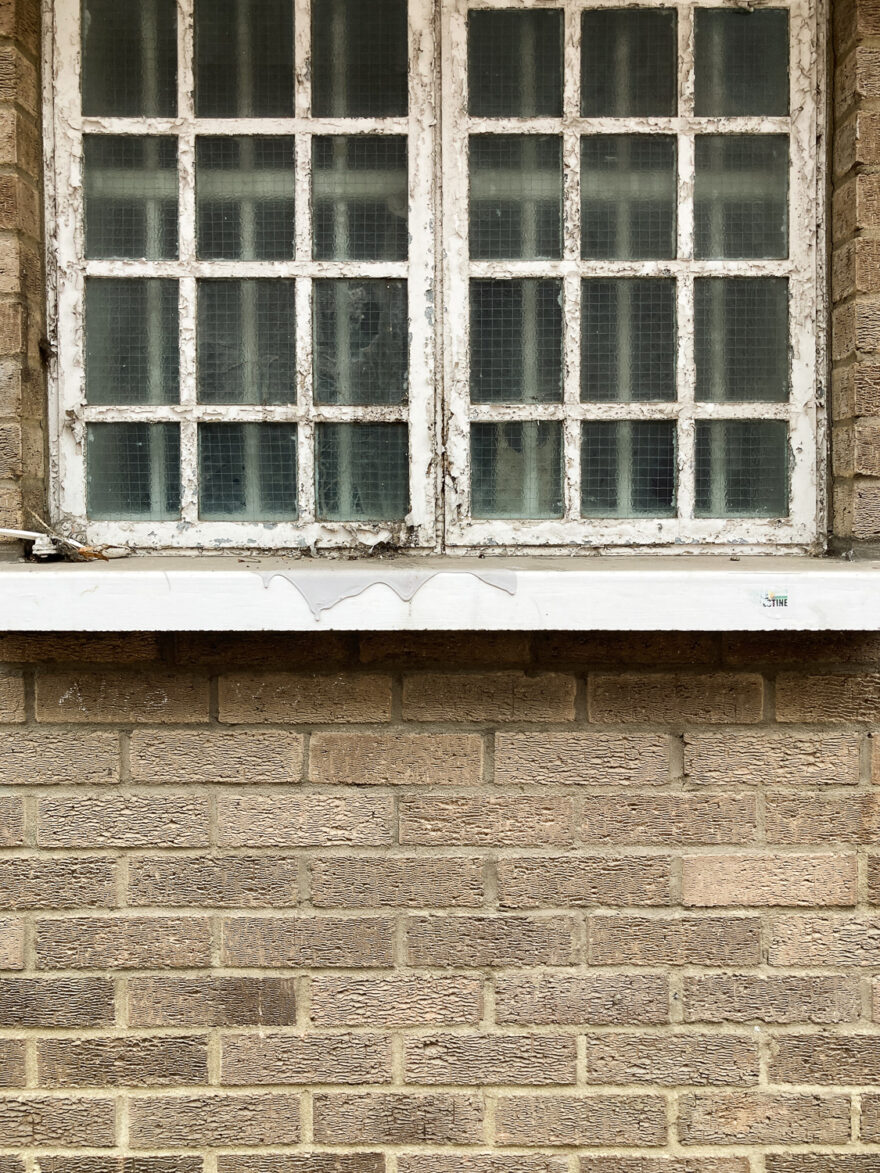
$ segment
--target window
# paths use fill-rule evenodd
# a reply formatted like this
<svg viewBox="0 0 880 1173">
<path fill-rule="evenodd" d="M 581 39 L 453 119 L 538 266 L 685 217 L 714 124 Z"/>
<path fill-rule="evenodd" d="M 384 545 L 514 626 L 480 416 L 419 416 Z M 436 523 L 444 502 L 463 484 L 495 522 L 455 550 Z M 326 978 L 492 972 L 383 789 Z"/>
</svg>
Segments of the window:
<svg viewBox="0 0 880 1173">
<path fill-rule="evenodd" d="M 758 8 L 645 2 L 638 8 L 560 0 L 144 0 L 134 10 L 113 0 L 56 0 L 52 46 L 56 92 L 51 122 L 57 472 L 53 498 L 56 521 L 95 541 L 155 548 L 391 547 L 459 550 L 644 547 L 807 546 L 818 534 L 819 323 L 817 22 L 809 0 Z"/>
</svg>

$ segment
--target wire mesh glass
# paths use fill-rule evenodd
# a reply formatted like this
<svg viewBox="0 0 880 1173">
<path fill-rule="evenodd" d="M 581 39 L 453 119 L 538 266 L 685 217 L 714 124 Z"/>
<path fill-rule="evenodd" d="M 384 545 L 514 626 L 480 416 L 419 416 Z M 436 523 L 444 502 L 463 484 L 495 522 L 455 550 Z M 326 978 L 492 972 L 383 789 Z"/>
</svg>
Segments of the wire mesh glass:
<svg viewBox="0 0 880 1173">
<path fill-rule="evenodd" d="M 152 260 L 176 258 L 178 249 L 178 187 L 176 138 L 163 136 L 84 135 L 85 250 L 88 258 L 136 258 Z"/>
<path fill-rule="evenodd" d="M 197 342 L 198 398 L 201 403 L 288 404 L 296 401 L 295 313 L 295 281 L 283 279 L 248 279 L 244 280 L 205 280 L 198 283 Z"/>
<path fill-rule="evenodd" d="M 208 520 L 253 521 L 275 521 L 294 520 L 297 515 L 297 428 L 287 424 L 236 423 L 199 424 L 198 433 L 199 463 L 199 516 Z"/>
<path fill-rule="evenodd" d="M 195 57 L 195 112 L 198 117 L 280 117 L 293 115 L 294 109 L 294 33 L 293 0 L 194 0 Z"/>
<path fill-rule="evenodd" d="M 515 421 L 500 423 L 472 423 L 471 428 L 471 515 L 476 518 L 536 519 L 561 517 L 563 513 L 562 424 L 557 421 Z"/>
<path fill-rule="evenodd" d="M 408 315 L 406 282 L 401 280 L 343 280 L 317 280 L 313 284 L 314 357 L 314 385 L 316 402 L 327 404 L 399 404 L 406 401 L 408 384 Z"/>
<path fill-rule="evenodd" d="M 777 420 L 719 421 L 696 421 L 696 516 L 712 518 L 739 517 L 784 517 L 788 515 L 789 459 L 788 424 Z"/>
<path fill-rule="evenodd" d="M 582 14 L 581 35 L 582 71 L 581 112 L 584 117 L 661 116 L 675 115 L 677 107 L 677 16 L 674 9 L 639 10 L 589 10 Z"/>
<path fill-rule="evenodd" d="M 673 401 L 676 397 L 676 287 L 674 279 L 641 279 L 587 279 L 582 282 L 581 357 L 581 401 L 586 402 Z"/>
<path fill-rule="evenodd" d="M 87 426 L 87 515 L 94 520 L 158 521 L 175 519 L 179 516 L 181 496 L 179 425 L 167 423 L 95 423 Z"/>
<path fill-rule="evenodd" d="M 581 508 L 583 517 L 667 517 L 676 514 L 676 444 L 674 421 L 589 421 L 582 424 L 581 451 Z"/>
<path fill-rule="evenodd" d="M 562 10 L 556 9 L 547 11 L 473 10 L 468 15 L 468 109 L 472 116 L 495 117 L 562 116 L 564 22 Z"/>
<path fill-rule="evenodd" d="M 789 110 L 789 18 L 786 9 L 728 9 L 695 8 L 695 113 L 699 116 L 785 116 Z"/>
<path fill-rule="evenodd" d="M 470 398 L 473 403 L 561 402 L 563 392 L 563 332 L 562 283 L 558 280 L 472 280 L 470 284 Z"/>
<path fill-rule="evenodd" d="M 561 137 L 547 135 L 476 135 L 470 137 L 470 256 L 474 259 L 559 259 L 562 247 L 562 170 Z"/>
<path fill-rule="evenodd" d="M 321 520 L 340 521 L 403 521 L 409 509 L 408 429 L 404 423 L 337 423 L 317 425 L 315 458 L 317 515 Z"/>
<path fill-rule="evenodd" d="M 664 259 L 676 256 L 676 139 L 668 135 L 598 135 L 583 137 L 581 141 L 581 256 L 592 259 Z"/>
<path fill-rule="evenodd" d="M 698 401 L 731 402 L 786 402 L 789 394 L 789 312 L 788 283 L 785 278 L 699 278 L 695 282 L 696 397 Z"/>
<path fill-rule="evenodd" d="M 695 254 L 697 258 L 717 259 L 782 258 L 788 256 L 788 194 L 789 140 L 787 135 L 700 135 L 696 136 L 694 201 L 695 221 Z"/>
<path fill-rule="evenodd" d="M 294 255 L 294 186 L 295 164 L 294 138 L 285 136 L 225 136 L 197 138 L 196 147 L 197 251 L 200 259 L 290 260 Z"/>
<path fill-rule="evenodd" d="M 82 112 L 84 116 L 144 117 L 151 116 L 174 116 L 177 111 L 177 10 L 175 0 L 142 0 L 134 7 L 116 0 L 82 0 L 81 13 L 82 60 Z"/>
<path fill-rule="evenodd" d="M 320 0 L 312 5 L 312 114 L 319 117 L 386 117 L 406 115 L 408 110 L 408 41 L 406 0 Z"/>
<path fill-rule="evenodd" d="M 407 140 L 405 136 L 341 135 L 337 136 L 318 136 L 313 139 L 313 164 L 312 181 L 314 232 L 314 258 L 321 260 L 406 260 L 408 251 L 408 191 Z"/>
<path fill-rule="evenodd" d="M 173 279 L 105 279 L 87 278 L 85 293 L 86 364 L 85 369 L 86 401 L 93 405 L 171 404 L 179 400 L 178 285 Z"/>
</svg>

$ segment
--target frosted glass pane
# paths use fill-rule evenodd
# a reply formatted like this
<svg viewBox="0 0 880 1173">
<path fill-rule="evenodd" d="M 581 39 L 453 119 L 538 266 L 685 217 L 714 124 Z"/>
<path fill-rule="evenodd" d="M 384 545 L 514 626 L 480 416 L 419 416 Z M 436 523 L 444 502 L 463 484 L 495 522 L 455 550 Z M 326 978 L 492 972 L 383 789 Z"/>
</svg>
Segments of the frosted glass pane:
<svg viewBox="0 0 880 1173">
<path fill-rule="evenodd" d="M 109 423 L 87 425 L 87 511 L 92 520 L 141 520 L 154 521 L 177 519 L 180 511 L 180 431 L 176 424 Z"/>
<path fill-rule="evenodd" d="M 528 280 L 507 281 L 473 280 L 470 286 L 470 346 L 471 352 L 470 397 L 473 403 L 559 402 L 562 398 L 563 339 L 562 302 L 562 283 L 557 280 Z"/>
<path fill-rule="evenodd" d="M 178 246 L 177 228 L 178 210 L 177 142 L 174 137 L 84 135 L 85 254 L 89 258 L 138 258 L 154 260 L 176 258 Z"/>
<path fill-rule="evenodd" d="M 318 424 L 316 431 L 316 492 L 318 517 L 325 520 L 346 521 L 402 521 L 409 510 L 408 430 L 405 424 L 382 423 L 378 424 Z"/>
<path fill-rule="evenodd" d="M 469 113 L 474 116 L 496 117 L 562 116 L 563 62 L 563 14 L 560 10 L 546 11 L 478 11 L 470 11 L 468 22 L 468 69 Z"/>
<path fill-rule="evenodd" d="M 698 400 L 719 402 L 748 401 L 785 402 L 789 394 L 789 345 L 788 284 L 785 278 L 711 279 L 695 280 L 696 396 Z"/>
<path fill-rule="evenodd" d="M 293 0 L 195 0 L 195 110 L 198 117 L 254 117 L 287 116 L 294 114 Z"/>
<path fill-rule="evenodd" d="M 695 12 L 695 113 L 699 116 L 734 116 L 753 115 L 784 116 L 789 111 L 789 35 L 788 12 L 782 9 L 764 9 L 756 11 L 697 8 Z"/>
<path fill-rule="evenodd" d="M 212 280 L 198 282 L 198 324 L 197 353 L 199 402 L 206 403 L 288 404 L 296 401 L 295 322 L 295 297 L 293 280 Z"/>
<path fill-rule="evenodd" d="M 203 424 L 198 427 L 199 459 L 199 512 L 201 518 L 211 520 L 261 521 L 293 520 L 297 514 L 297 439 L 295 426 L 284 424 L 239 423 L 235 424 Z"/>
<path fill-rule="evenodd" d="M 557 421 L 519 421 L 499 424 L 479 423 L 471 425 L 471 459 L 472 463 L 471 514 L 477 518 L 539 519 L 561 517 L 563 512 L 562 449 L 562 425 Z"/>
<path fill-rule="evenodd" d="M 669 401 L 676 399 L 676 332 L 675 281 L 667 279 L 589 279 L 582 282 L 582 334 L 581 399 L 585 402 L 631 402 L 655 400 Z"/>
<path fill-rule="evenodd" d="M 695 218 L 695 251 L 698 259 L 783 258 L 788 255 L 788 135 L 706 135 L 696 137 Z"/>
<path fill-rule="evenodd" d="M 85 116 L 174 116 L 177 111 L 177 10 L 175 0 L 141 0 L 134 6 L 115 0 L 82 0 L 82 46 L 83 50 L 82 111 Z"/>
<path fill-rule="evenodd" d="M 371 117 L 404 116 L 408 110 L 407 0 L 320 0 L 312 5 L 312 111 L 314 116 Z"/>
<path fill-rule="evenodd" d="M 788 427 L 784 421 L 697 421 L 696 429 L 696 516 L 701 517 L 785 517 L 788 513 Z"/>
<path fill-rule="evenodd" d="M 89 404 L 170 404 L 179 400 L 178 282 L 171 280 L 147 279 L 90 279 L 86 280 L 85 320 L 86 330 L 86 397 Z"/>
<path fill-rule="evenodd" d="M 582 86 L 581 109 L 585 117 L 661 116 L 675 114 L 677 107 L 677 18 L 674 9 L 652 10 L 596 10 L 584 12 L 582 16 Z"/>
<path fill-rule="evenodd" d="M 398 404 L 406 401 L 408 378 L 408 326 L 406 282 L 397 280 L 321 280 L 314 283 L 314 331 L 315 397 L 317 402 L 331 404 Z"/>
<path fill-rule="evenodd" d="M 294 258 L 294 184 L 295 158 L 293 137 L 232 136 L 212 138 L 198 138 L 196 144 L 197 251 L 200 259 L 281 260 Z"/>
<path fill-rule="evenodd" d="M 676 141 L 672 135 L 600 135 L 581 138 L 582 257 L 596 259 L 654 259 L 673 258 L 676 254 Z"/>
<path fill-rule="evenodd" d="M 674 515 L 676 474 L 675 447 L 675 424 L 671 421 L 589 421 L 582 425 L 581 473 L 582 477 L 582 514 L 586 517 L 662 517 Z"/>
<path fill-rule="evenodd" d="M 405 260 L 408 252 L 408 194 L 407 139 L 402 136 L 361 135 L 316 137 L 313 141 L 313 173 L 314 259 L 352 260 Z"/>
<path fill-rule="evenodd" d="M 532 135 L 477 135 L 470 138 L 470 256 L 475 259 L 510 259 L 559 258 L 561 254 L 562 226 L 562 173 L 561 140 L 558 136 Z"/>
</svg>

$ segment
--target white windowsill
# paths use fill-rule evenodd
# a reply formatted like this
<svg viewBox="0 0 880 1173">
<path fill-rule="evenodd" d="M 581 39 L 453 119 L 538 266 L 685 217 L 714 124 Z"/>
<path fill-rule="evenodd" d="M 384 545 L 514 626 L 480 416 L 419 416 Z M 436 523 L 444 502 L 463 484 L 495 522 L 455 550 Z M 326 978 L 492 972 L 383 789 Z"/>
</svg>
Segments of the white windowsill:
<svg viewBox="0 0 880 1173">
<path fill-rule="evenodd" d="M 794 557 L 748 557 L 469 558 L 397 558 L 344 562 L 294 562 L 281 559 L 193 558 L 167 556 L 94 564 L 0 562 L 0 631 L 144 631 L 695 630 L 880 630 L 880 562 Z M 770 605 L 772 595 L 787 597 L 786 606 Z"/>
</svg>

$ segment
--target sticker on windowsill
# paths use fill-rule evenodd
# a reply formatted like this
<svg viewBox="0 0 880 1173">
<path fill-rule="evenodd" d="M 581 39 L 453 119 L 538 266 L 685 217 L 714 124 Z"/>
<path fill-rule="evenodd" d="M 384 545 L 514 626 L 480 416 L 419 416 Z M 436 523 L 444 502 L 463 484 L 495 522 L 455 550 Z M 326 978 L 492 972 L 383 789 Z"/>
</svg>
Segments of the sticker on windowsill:
<svg viewBox="0 0 880 1173">
<path fill-rule="evenodd" d="M 773 591 L 768 591 L 761 594 L 761 605 L 765 608 L 777 609 L 789 607 L 789 597 L 787 592 Z"/>
</svg>

